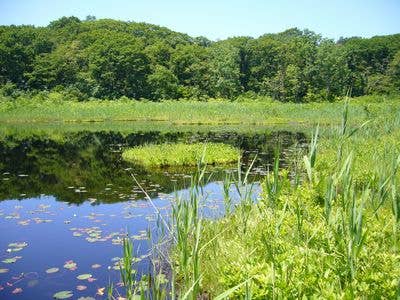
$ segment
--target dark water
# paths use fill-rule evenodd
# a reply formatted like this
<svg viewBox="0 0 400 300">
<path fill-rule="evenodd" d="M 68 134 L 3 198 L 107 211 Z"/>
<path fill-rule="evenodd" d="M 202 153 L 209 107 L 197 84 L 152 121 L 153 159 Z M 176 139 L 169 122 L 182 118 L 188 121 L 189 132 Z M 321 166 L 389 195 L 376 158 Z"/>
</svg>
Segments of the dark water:
<svg viewBox="0 0 400 300">
<path fill-rule="evenodd" d="M 73 300 L 82 297 L 106 298 L 101 295 L 102 289 L 112 282 L 117 285 L 120 280 L 119 271 L 114 267 L 122 253 L 121 239 L 128 232 L 133 239 L 137 261 L 135 266 L 138 274 L 146 274 L 149 270 L 147 230 L 155 227 L 157 217 L 153 206 L 144 198 L 144 194 L 133 182 L 132 175 L 136 177 L 162 214 L 168 215 L 175 192 L 185 193 L 185 189 L 190 183 L 190 176 L 194 169 L 177 169 L 147 170 L 137 165 L 127 163 L 121 160 L 121 150 L 127 147 L 149 143 L 211 141 L 227 143 L 243 149 L 243 172 L 257 153 L 257 159 L 252 172 L 252 180 L 259 181 L 273 160 L 275 149 L 279 144 L 284 163 L 294 149 L 305 142 L 305 134 L 286 131 L 266 132 L 262 130 L 245 132 L 227 131 L 166 131 L 148 130 L 139 132 L 125 133 L 117 131 L 78 131 L 47 134 L 33 131 L 29 134 L 3 134 L 0 143 L 0 299 L 51 299 L 54 293 L 65 290 L 73 291 Z M 209 217 L 217 217 L 223 214 L 222 185 L 226 172 L 235 172 L 236 166 L 225 166 L 209 168 L 210 180 L 204 188 L 208 196 L 202 206 Z M 83 274 L 90 274 L 91 278 L 82 280 L 76 277 Z M 45 271 L 52 268 L 59 268 L 53 274 Z"/>
</svg>

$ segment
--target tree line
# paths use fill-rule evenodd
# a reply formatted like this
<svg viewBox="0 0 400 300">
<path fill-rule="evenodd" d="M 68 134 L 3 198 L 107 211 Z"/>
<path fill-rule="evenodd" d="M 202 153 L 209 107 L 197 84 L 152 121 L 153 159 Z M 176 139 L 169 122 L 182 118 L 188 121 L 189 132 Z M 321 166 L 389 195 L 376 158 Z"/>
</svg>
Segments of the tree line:
<svg viewBox="0 0 400 300">
<path fill-rule="evenodd" d="M 64 17 L 52 22 L 47 27 L 21 26 L 0 26 L 0 82 L 3 92 L 21 90 L 33 92 L 47 90 L 64 91 L 74 94 L 80 100 L 95 98 L 117 99 L 124 96 L 129 98 L 154 100 L 188 98 L 202 99 L 219 97 L 233 99 L 243 94 L 249 97 L 256 95 L 265 95 L 281 101 L 302 102 L 320 100 L 332 100 L 349 92 L 354 95 L 400 93 L 400 34 L 362 38 L 358 37 L 342 38 L 336 41 L 324 38 L 312 31 L 293 28 L 277 34 L 265 34 L 258 38 L 246 37 L 234 37 L 219 41 L 211 41 L 204 37 L 193 37 L 158 26 L 145 23 L 127 22 L 105 19 L 98 20 L 89 15 L 84 21 L 74 17 Z"/>
</svg>

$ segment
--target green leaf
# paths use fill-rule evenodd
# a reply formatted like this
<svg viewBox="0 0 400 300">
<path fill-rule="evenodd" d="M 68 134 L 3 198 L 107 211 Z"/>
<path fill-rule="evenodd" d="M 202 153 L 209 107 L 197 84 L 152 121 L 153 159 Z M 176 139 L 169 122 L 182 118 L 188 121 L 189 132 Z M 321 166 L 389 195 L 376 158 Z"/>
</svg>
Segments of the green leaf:
<svg viewBox="0 0 400 300">
<path fill-rule="evenodd" d="M 239 288 L 248 282 L 248 281 L 252 279 L 250 278 L 245 281 L 224 292 L 214 298 L 216 300 L 220 300 L 225 299 L 233 293 Z"/>
<path fill-rule="evenodd" d="M 27 246 L 28 244 L 26 242 L 22 242 L 20 243 L 10 243 L 8 246 L 8 247 L 13 248 L 23 248 Z"/>
<path fill-rule="evenodd" d="M 59 271 L 59 268 L 53 267 L 55 268 L 50 268 L 46 270 L 46 273 L 49 274 L 55 273 Z"/>
<path fill-rule="evenodd" d="M 82 280 L 86 280 L 92 277 L 92 275 L 90 274 L 82 274 L 78 276 L 77 275 L 77 279 Z"/>
<path fill-rule="evenodd" d="M 8 264 L 15 263 L 17 260 L 21 258 L 20 256 L 16 256 L 16 257 L 6 259 L 1 262 Z"/>
<path fill-rule="evenodd" d="M 77 268 L 77 264 L 71 260 L 72 261 L 68 261 L 64 264 L 64 268 L 71 270 L 75 270 Z"/>
<path fill-rule="evenodd" d="M 67 299 L 72 297 L 73 295 L 72 291 L 60 291 L 53 295 L 53 298 L 56 299 Z"/>
</svg>

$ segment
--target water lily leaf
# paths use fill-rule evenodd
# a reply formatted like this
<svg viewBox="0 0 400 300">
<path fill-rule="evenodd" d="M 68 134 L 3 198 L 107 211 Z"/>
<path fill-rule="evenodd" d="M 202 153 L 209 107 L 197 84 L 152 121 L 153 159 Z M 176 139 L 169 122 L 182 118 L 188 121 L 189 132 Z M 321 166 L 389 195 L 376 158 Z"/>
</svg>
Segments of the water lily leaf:
<svg viewBox="0 0 400 300">
<path fill-rule="evenodd" d="M 0 274 L 3 274 L 8 272 L 10 270 L 5 268 L 0 268 Z"/>
<path fill-rule="evenodd" d="M 24 248 L 10 248 L 5 251 L 9 252 L 16 252 L 21 250 Z"/>
<path fill-rule="evenodd" d="M 7 246 L 9 247 L 6 251 L 10 253 L 11 252 L 15 252 L 20 251 L 25 248 L 28 244 L 25 242 L 14 242 L 16 243 L 11 243 Z"/>
<path fill-rule="evenodd" d="M 25 242 L 18 243 L 18 242 L 16 243 L 10 243 L 8 246 L 8 247 L 13 248 L 23 248 L 27 246 L 28 244 Z"/>
<path fill-rule="evenodd" d="M 49 274 L 55 273 L 59 271 L 59 268 L 53 267 L 55 268 L 50 268 L 46 270 L 46 273 Z"/>
<path fill-rule="evenodd" d="M 95 300 L 95 298 L 91 297 L 82 297 L 78 298 L 78 300 Z"/>
<path fill-rule="evenodd" d="M 77 290 L 82 291 L 87 289 L 87 286 L 82 285 L 78 285 L 76 288 Z"/>
<path fill-rule="evenodd" d="M 23 257 L 20 256 L 15 256 L 17 257 L 9 258 L 1 261 L 4 263 L 9 264 L 14 263 L 19 259 Z"/>
<path fill-rule="evenodd" d="M 77 279 L 82 280 L 86 280 L 92 277 L 92 275 L 90 274 L 82 274 L 78 276 L 77 275 Z"/>
<path fill-rule="evenodd" d="M 53 295 L 53 298 L 56 299 L 67 299 L 72 297 L 73 295 L 72 291 L 60 291 Z"/>
<path fill-rule="evenodd" d="M 77 269 L 77 264 L 71 260 L 69 261 L 68 261 L 64 264 L 64 268 L 68 269 L 72 271 Z"/>
</svg>

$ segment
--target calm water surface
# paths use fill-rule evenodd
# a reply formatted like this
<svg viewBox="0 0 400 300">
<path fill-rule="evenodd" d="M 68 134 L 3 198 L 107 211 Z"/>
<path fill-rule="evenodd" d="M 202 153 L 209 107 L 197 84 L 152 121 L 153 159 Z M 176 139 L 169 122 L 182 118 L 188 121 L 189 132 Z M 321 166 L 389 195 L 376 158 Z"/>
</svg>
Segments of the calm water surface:
<svg viewBox="0 0 400 300">
<path fill-rule="evenodd" d="M 121 241 L 128 231 L 133 240 L 137 262 L 135 266 L 139 278 L 150 271 L 149 243 L 147 231 L 155 229 L 157 217 L 154 207 L 145 198 L 139 187 L 134 184 L 132 175 L 136 177 L 160 212 L 167 217 L 170 211 L 171 202 L 177 193 L 186 193 L 193 169 L 177 169 L 147 170 L 137 165 L 127 163 L 121 160 L 121 151 L 127 147 L 149 143 L 209 141 L 229 143 L 244 150 L 242 172 L 257 153 L 257 160 L 252 172 L 252 179 L 256 182 L 262 177 L 273 160 L 275 147 L 279 144 L 283 155 L 283 163 L 299 145 L 304 145 L 305 134 L 287 131 L 257 129 L 253 128 L 239 133 L 228 128 L 215 130 L 193 128 L 185 131 L 155 129 L 120 131 L 67 130 L 57 131 L 30 130 L 28 134 L 17 130 L 3 131 L 0 140 L 0 299 L 51 299 L 56 292 L 67 290 L 72 291 L 74 300 L 82 297 L 105 298 L 101 290 L 112 281 L 117 287 L 120 280 L 119 272 L 115 266 L 122 254 Z M 223 215 L 222 182 L 227 172 L 235 172 L 235 165 L 209 168 L 210 180 L 204 187 L 207 196 L 202 205 L 204 215 L 214 218 Z M 76 277 L 83 274 L 90 274 L 91 278 L 81 280 Z M 254 198 L 260 189 L 256 185 Z M 232 187 L 232 197 L 236 193 Z"/>
</svg>

